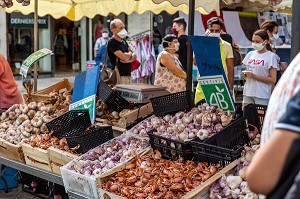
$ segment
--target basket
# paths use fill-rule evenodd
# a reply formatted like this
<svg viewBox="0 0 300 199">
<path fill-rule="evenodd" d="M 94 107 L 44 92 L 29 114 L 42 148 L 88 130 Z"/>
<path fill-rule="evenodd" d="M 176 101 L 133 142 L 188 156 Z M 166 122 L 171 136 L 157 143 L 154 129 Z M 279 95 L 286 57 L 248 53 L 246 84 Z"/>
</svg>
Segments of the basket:
<svg viewBox="0 0 300 199">
<path fill-rule="evenodd" d="M 148 132 L 149 137 L 149 141 L 153 150 L 159 150 L 161 154 L 164 159 L 173 160 L 177 160 L 181 157 L 182 157 L 184 161 L 191 160 L 192 158 L 192 151 L 190 146 L 190 142 L 182 142 L 174 140 L 169 139 L 165 137 L 154 134 L 155 131 L 156 133 L 156 128 Z"/>
<path fill-rule="evenodd" d="M 266 113 L 267 107 L 266 105 L 250 104 L 244 108 L 244 116 L 248 121 L 248 123 L 254 125 L 259 131 L 260 134 L 263 126 L 264 118 Z"/>
<path fill-rule="evenodd" d="M 173 113 L 184 110 L 189 110 L 194 106 L 193 101 L 192 93 L 189 91 L 182 91 L 184 92 L 180 92 L 162 96 L 153 98 L 150 99 L 152 104 L 155 115 L 160 116 Z"/>
<path fill-rule="evenodd" d="M 249 139 L 247 131 L 247 127 L 246 122 L 244 117 L 241 117 L 222 130 L 222 131 L 209 138 L 205 142 L 200 142 L 200 140 L 195 140 L 190 142 L 194 159 L 192 159 L 196 162 L 207 162 L 213 164 L 221 164 L 223 167 L 229 164 L 234 160 L 239 158 L 244 147 L 243 146 L 249 142 Z"/>
<path fill-rule="evenodd" d="M 70 137 L 66 137 L 69 147 L 73 148 L 74 147 L 79 146 L 79 149 L 76 150 L 77 153 L 81 153 L 81 154 L 85 153 L 91 149 L 96 147 L 114 138 L 112 128 L 111 126 L 107 126 L 103 127 L 98 126 L 90 129 L 86 131 L 83 131 L 79 134 L 75 136 Z"/>
<path fill-rule="evenodd" d="M 127 109 L 129 106 L 129 102 L 126 100 L 116 92 L 111 89 L 106 83 L 101 80 L 100 81 L 98 87 L 98 96 L 107 106 L 115 111 L 121 112 L 123 109 Z"/>
<path fill-rule="evenodd" d="M 47 123 L 46 125 L 49 130 L 49 131 L 53 131 L 53 135 L 59 138 L 60 139 L 64 137 L 67 137 L 76 135 L 76 133 L 83 131 L 88 127 L 91 125 L 90 117 L 89 114 L 88 110 L 72 110 L 67 112 L 53 120 Z"/>
</svg>

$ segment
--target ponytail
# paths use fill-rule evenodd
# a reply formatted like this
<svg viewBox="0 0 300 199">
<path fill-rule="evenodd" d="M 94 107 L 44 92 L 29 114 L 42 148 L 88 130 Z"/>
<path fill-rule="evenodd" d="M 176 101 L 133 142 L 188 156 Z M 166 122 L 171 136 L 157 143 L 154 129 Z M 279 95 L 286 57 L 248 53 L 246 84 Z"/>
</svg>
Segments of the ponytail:
<svg viewBox="0 0 300 199">
<path fill-rule="evenodd" d="M 273 52 L 273 50 L 269 42 L 267 42 L 266 45 L 266 49 L 269 51 Z"/>
</svg>

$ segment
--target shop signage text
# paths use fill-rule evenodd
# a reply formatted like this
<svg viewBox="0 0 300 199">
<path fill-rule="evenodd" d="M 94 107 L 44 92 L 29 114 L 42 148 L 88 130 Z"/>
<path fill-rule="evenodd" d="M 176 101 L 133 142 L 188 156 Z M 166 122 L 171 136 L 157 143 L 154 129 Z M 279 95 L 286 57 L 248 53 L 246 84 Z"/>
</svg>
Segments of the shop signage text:
<svg viewBox="0 0 300 199">
<path fill-rule="evenodd" d="M 17 27 L 26 28 L 30 27 L 32 28 L 34 24 L 34 17 L 32 14 L 28 15 L 23 15 L 19 13 L 11 13 L 10 15 L 9 22 L 9 26 L 12 27 Z M 48 28 L 48 17 L 39 17 L 38 20 L 38 24 L 39 28 Z"/>
</svg>

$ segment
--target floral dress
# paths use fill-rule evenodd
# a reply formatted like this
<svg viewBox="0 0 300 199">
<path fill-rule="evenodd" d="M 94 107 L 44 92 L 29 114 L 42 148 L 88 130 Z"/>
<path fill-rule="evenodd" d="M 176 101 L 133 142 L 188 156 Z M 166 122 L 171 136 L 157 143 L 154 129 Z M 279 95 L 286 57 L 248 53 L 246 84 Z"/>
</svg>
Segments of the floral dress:
<svg viewBox="0 0 300 199">
<path fill-rule="evenodd" d="M 158 56 L 156 64 L 156 68 L 154 85 L 159 85 L 165 87 L 168 92 L 173 93 L 184 91 L 186 90 L 186 80 L 174 74 L 167 68 L 161 64 L 161 58 L 162 54 L 167 54 L 173 58 L 175 62 L 177 67 L 181 69 L 181 64 L 178 58 L 175 56 L 166 51 L 162 51 Z"/>
</svg>

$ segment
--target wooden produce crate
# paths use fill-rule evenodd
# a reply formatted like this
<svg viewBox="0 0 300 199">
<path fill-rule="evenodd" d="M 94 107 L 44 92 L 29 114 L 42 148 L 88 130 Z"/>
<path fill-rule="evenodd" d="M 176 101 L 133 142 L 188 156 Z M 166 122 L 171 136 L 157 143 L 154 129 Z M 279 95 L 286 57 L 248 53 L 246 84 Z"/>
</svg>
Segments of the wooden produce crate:
<svg viewBox="0 0 300 199">
<path fill-rule="evenodd" d="M 51 166 L 48 154 L 48 151 L 36 147 L 32 147 L 32 146 L 26 143 L 22 143 L 22 147 L 25 159 L 26 164 L 48 171 L 52 172 Z"/>
<path fill-rule="evenodd" d="M 38 91 L 31 93 L 31 101 L 39 102 L 47 100 L 51 98 L 48 94 L 50 93 L 54 90 L 59 90 L 66 89 L 68 91 L 72 89 L 73 87 L 73 83 L 70 83 L 67 78 L 66 80 L 65 77 L 63 80 L 51 86 L 46 88 L 39 91 Z M 28 94 L 26 93 L 23 95 L 25 100 L 26 102 L 28 98 Z"/>
<path fill-rule="evenodd" d="M 25 163 L 25 160 L 23 152 L 22 147 L 21 145 L 16 145 L 9 142 L 5 140 L 0 138 L 0 156 L 2 156 L 8 158 L 12 160 L 15 160 L 20 162 Z"/>
<path fill-rule="evenodd" d="M 196 187 L 192 190 L 191 191 L 186 193 L 185 195 L 180 198 L 185 199 L 204 199 L 208 198 L 208 190 L 214 182 L 215 182 L 222 177 L 222 175 L 226 174 L 227 173 L 234 168 L 235 168 L 238 163 L 238 160 L 236 160 L 229 164 L 217 173 L 204 182 L 200 185 Z M 119 196 L 113 193 L 107 191 L 101 188 L 98 188 L 99 199 L 126 199 L 126 197 Z M 126 165 L 123 165 L 123 167 L 124 169 Z M 106 179 L 102 179 L 103 182 Z"/>
<path fill-rule="evenodd" d="M 52 146 L 48 148 L 48 152 L 50 163 L 52 170 L 52 172 L 57 174 L 61 175 L 60 168 L 60 167 L 65 165 L 73 160 L 78 157 L 80 156 L 78 155 L 76 155 L 59 149 Z"/>
<path fill-rule="evenodd" d="M 124 169 L 126 164 L 134 158 L 137 156 L 135 156 L 119 164 L 96 178 L 95 176 L 89 177 L 71 170 L 67 169 L 70 164 L 72 164 L 73 161 L 62 167 L 60 167 L 61 173 L 63 179 L 64 185 L 66 192 L 70 190 L 81 194 L 89 198 L 98 198 L 98 185 L 101 185 L 101 179 L 102 179 L 116 172 L 120 171 Z M 137 155 L 140 156 L 153 150 L 149 147 L 144 150 Z M 74 161 L 80 158 L 79 156 L 78 158 L 74 160 Z"/>
<path fill-rule="evenodd" d="M 139 108 L 132 110 L 131 110 L 120 118 L 118 122 L 113 124 L 113 126 L 114 126 L 125 129 L 126 130 L 128 126 L 129 126 L 135 123 L 137 120 L 142 119 L 153 113 L 152 103 L 148 103 Z M 98 118 L 96 118 L 96 122 L 101 123 L 103 123 L 104 119 Z"/>
</svg>

